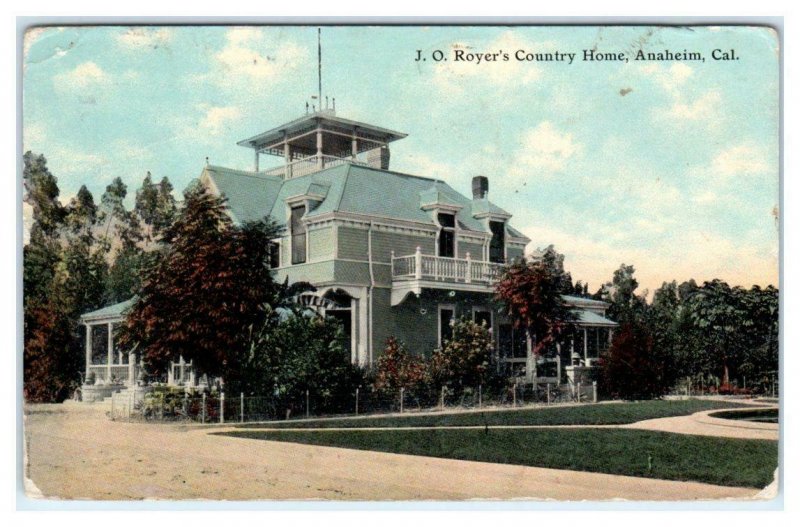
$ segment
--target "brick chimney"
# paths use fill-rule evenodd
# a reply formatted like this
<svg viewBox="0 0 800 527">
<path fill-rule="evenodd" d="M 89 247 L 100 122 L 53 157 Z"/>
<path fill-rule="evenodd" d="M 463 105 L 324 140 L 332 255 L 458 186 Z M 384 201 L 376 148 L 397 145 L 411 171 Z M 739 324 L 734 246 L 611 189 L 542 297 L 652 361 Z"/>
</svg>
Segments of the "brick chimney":
<svg viewBox="0 0 800 527">
<path fill-rule="evenodd" d="M 483 199 L 488 197 L 489 186 L 488 182 L 488 178 L 484 176 L 476 176 L 472 178 L 472 189 L 473 199 Z"/>
<path fill-rule="evenodd" d="M 367 162 L 368 166 L 385 170 L 389 170 L 390 154 L 389 146 L 384 145 L 378 148 L 372 149 L 367 152 Z"/>
</svg>

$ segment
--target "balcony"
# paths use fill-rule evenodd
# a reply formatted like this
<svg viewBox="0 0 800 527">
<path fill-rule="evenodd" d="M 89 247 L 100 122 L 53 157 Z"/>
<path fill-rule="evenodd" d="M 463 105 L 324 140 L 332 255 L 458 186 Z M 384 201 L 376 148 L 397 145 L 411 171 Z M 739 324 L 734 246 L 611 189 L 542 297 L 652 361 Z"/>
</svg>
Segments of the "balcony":
<svg viewBox="0 0 800 527">
<path fill-rule="evenodd" d="M 443 289 L 489 293 L 493 291 L 493 286 L 502 272 L 503 264 L 470 259 L 469 253 L 464 259 L 441 257 L 422 254 L 419 247 L 414 254 L 403 256 L 392 256 L 392 305 L 399 305 L 408 294 L 413 293 L 419 295 L 424 288 Z"/>
</svg>

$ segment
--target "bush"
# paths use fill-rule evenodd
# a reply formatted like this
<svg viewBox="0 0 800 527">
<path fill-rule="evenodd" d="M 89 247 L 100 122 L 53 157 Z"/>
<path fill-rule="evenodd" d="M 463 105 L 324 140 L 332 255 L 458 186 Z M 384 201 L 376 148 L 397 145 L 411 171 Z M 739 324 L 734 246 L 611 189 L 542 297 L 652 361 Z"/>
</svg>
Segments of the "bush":
<svg viewBox="0 0 800 527">
<path fill-rule="evenodd" d="M 671 383 L 665 371 L 665 365 L 657 359 L 654 349 L 654 342 L 652 337 L 644 327 L 626 323 L 614 337 L 611 347 L 599 360 L 599 388 L 604 395 L 631 400 L 656 398 L 663 396 L 669 389 Z"/>
<path fill-rule="evenodd" d="M 411 390 L 423 388 L 426 380 L 428 365 L 424 358 L 409 354 L 402 343 L 392 336 L 388 338 L 384 352 L 378 360 L 373 385 L 375 390 L 384 393 L 397 393 L 400 389 Z"/>
<path fill-rule="evenodd" d="M 452 389 L 456 395 L 460 395 L 466 388 L 473 388 L 485 382 L 488 374 L 493 370 L 491 365 L 494 346 L 489 329 L 483 324 L 478 324 L 468 319 L 461 319 L 453 324 L 453 338 L 445 343 L 444 347 L 434 351 L 430 363 L 429 374 L 432 384 L 437 387 L 446 386 Z"/>
</svg>

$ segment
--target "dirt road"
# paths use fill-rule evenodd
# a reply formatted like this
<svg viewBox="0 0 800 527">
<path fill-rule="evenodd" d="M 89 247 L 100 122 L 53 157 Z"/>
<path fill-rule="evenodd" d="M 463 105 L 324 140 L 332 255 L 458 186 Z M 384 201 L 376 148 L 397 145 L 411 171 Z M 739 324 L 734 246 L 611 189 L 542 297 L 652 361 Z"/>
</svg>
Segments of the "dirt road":
<svg viewBox="0 0 800 527">
<path fill-rule="evenodd" d="M 70 499 L 125 500 L 155 499 L 282 500 L 418 500 L 521 499 L 590 500 L 628 499 L 633 500 L 669 500 L 748 499 L 758 492 L 754 490 L 709 485 L 516 466 L 421 457 L 215 436 L 206 428 L 136 423 L 112 422 L 92 405 L 39 405 L 26 407 L 25 428 L 27 457 L 26 464 L 33 494 Z"/>
</svg>

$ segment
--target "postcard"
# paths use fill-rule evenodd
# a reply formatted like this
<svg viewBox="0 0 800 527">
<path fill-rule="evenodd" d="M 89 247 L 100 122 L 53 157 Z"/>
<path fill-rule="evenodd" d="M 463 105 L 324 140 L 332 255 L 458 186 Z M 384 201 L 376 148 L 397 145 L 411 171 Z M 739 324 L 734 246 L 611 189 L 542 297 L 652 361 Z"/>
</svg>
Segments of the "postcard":
<svg viewBox="0 0 800 527">
<path fill-rule="evenodd" d="M 22 55 L 22 225 L 24 490 L 31 500 L 231 500 L 353 502 L 692 502 L 763 503 L 779 495 L 779 304 L 781 53 L 779 32 L 764 26 L 507 25 L 307 25 L 32 26 L 25 34 Z"/>
</svg>

